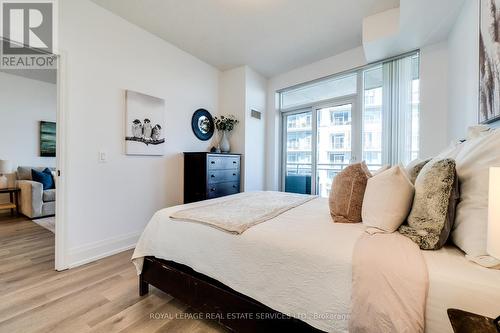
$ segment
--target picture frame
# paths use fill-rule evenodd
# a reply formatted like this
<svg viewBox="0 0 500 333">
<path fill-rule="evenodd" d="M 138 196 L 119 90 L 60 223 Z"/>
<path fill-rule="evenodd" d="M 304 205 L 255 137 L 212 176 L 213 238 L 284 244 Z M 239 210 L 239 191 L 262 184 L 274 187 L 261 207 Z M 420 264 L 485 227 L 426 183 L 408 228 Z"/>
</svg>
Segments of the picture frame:
<svg viewBox="0 0 500 333">
<path fill-rule="evenodd" d="M 488 124 L 500 120 L 500 50 L 497 46 L 500 42 L 500 34 L 496 33 L 500 25 L 500 0 L 479 0 L 479 57 L 479 87 L 478 110 L 478 123 L 483 124 Z"/>
<path fill-rule="evenodd" d="M 40 121 L 39 131 L 40 143 L 40 157 L 56 157 L 56 123 L 48 121 Z"/>
<path fill-rule="evenodd" d="M 165 111 L 165 103 L 164 99 L 129 90 L 126 90 L 126 119 L 125 123 L 126 127 L 125 144 L 125 153 L 128 155 L 139 155 L 160 156 L 164 155 L 166 118 Z"/>
<path fill-rule="evenodd" d="M 191 126 L 194 134 L 199 140 L 206 141 L 210 139 L 214 135 L 215 126 L 213 118 L 211 114 L 205 109 L 197 109 L 193 114 L 191 122 Z"/>
</svg>

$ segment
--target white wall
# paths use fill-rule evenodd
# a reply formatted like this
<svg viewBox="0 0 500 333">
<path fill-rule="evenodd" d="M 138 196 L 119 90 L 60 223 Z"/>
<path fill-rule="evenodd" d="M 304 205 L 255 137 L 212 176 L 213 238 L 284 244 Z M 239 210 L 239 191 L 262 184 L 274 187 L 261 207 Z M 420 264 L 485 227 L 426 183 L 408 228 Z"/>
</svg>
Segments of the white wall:
<svg viewBox="0 0 500 333">
<path fill-rule="evenodd" d="M 447 42 L 426 46 L 421 48 L 420 59 L 420 156 L 423 158 L 428 158 L 436 155 L 447 146 L 448 142 L 446 135 L 447 131 L 448 91 L 448 53 Z"/>
<path fill-rule="evenodd" d="M 231 70 L 224 71 L 219 74 L 219 115 L 234 115 L 240 122 L 230 134 L 231 152 L 243 154 L 245 151 L 245 111 L 246 89 L 245 84 L 246 70 L 244 65 Z M 244 167 L 242 167 L 242 172 L 244 172 Z"/>
<path fill-rule="evenodd" d="M 65 169 L 67 192 L 67 232 L 68 264 L 73 266 L 135 245 L 136 240 L 155 211 L 183 202 L 183 151 L 206 151 L 213 143 L 200 141 L 193 135 L 190 125 L 192 114 L 197 108 L 204 108 L 214 113 L 218 106 L 218 70 L 87 0 L 66 0 L 60 2 L 60 47 L 66 59 L 64 88 L 66 100 L 67 128 L 67 164 Z M 165 99 L 167 119 L 165 157 L 129 156 L 124 155 L 125 88 Z M 107 151 L 108 163 L 98 163 L 98 150 Z"/>
<path fill-rule="evenodd" d="M 472 125 L 477 124 L 478 114 L 479 65 L 479 1 L 475 0 L 465 0 L 462 10 L 449 36 L 448 45 L 449 67 L 448 71 L 449 75 L 449 89 L 448 100 L 449 108 L 447 117 L 449 126 L 447 136 L 448 141 L 465 137 L 467 127 Z"/>
<path fill-rule="evenodd" d="M 40 137 L 39 133 L 40 121 L 56 121 L 57 107 L 57 85 L 0 72 L 0 159 L 6 159 L 10 161 L 14 170 L 18 165 L 29 166 L 40 166 L 55 167 L 55 157 L 40 157 Z"/>
<path fill-rule="evenodd" d="M 266 164 L 266 189 L 271 190 L 278 190 L 280 181 L 281 151 L 280 143 L 281 137 L 281 117 L 278 110 L 278 104 L 276 98 L 276 91 L 291 86 L 356 68 L 367 64 L 362 46 L 348 51 L 293 70 L 270 79 L 268 86 L 267 109 L 268 110 L 266 136 L 267 157 Z M 421 69 L 420 74 L 422 88 L 420 97 L 421 107 L 421 117 L 420 121 L 421 133 L 420 151 L 422 156 L 431 156 L 446 147 L 447 143 L 446 137 L 447 93 L 447 48 L 446 43 L 440 43 L 421 48 Z"/>
<path fill-rule="evenodd" d="M 265 151 L 266 147 L 265 142 L 266 105 L 267 87 L 267 79 L 255 71 L 246 66 L 246 90 L 245 127 L 245 190 L 250 191 L 263 190 L 265 187 Z M 261 120 L 251 117 L 251 109 L 261 112 Z"/>
<path fill-rule="evenodd" d="M 231 114 L 235 116 L 240 122 L 230 134 L 231 152 L 242 154 L 241 183 L 242 190 L 249 191 L 260 190 L 264 190 L 265 168 L 265 125 L 267 81 L 263 76 L 247 66 L 243 66 L 228 70 L 220 73 L 219 80 L 219 114 L 224 115 Z M 254 109 L 262 113 L 262 119 L 258 120 L 251 117 L 251 109 Z"/>
</svg>

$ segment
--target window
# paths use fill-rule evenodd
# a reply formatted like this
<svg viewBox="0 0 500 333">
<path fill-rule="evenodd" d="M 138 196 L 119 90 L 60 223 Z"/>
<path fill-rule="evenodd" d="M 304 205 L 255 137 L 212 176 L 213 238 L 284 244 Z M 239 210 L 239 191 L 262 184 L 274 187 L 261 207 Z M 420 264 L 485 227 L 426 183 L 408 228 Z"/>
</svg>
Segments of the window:
<svg viewBox="0 0 500 333">
<path fill-rule="evenodd" d="M 317 82 L 288 90 L 285 92 L 281 93 L 281 108 L 284 109 L 328 99 L 354 94 L 356 94 L 357 86 L 357 73 L 321 80 Z"/>
<path fill-rule="evenodd" d="M 330 114 L 331 123 L 338 126 L 348 124 L 350 120 L 349 117 L 349 112 L 347 111 L 338 112 L 334 111 L 331 111 Z"/>
<path fill-rule="evenodd" d="M 365 104 L 365 111 L 363 116 L 363 120 L 364 124 L 376 124 L 380 122 L 381 118 L 381 113 L 379 108 L 373 108 L 367 107 Z"/>
<path fill-rule="evenodd" d="M 406 163 L 419 156 L 419 52 L 382 62 L 344 74 L 305 84 L 279 92 L 280 96 L 280 107 L 283 117 L 283 144 L 284 164 L 282 170 L 282 182 L 284 190 L 302 193 L 312 193 L 327 197 L 333 178 L 349 163 L 365 160 L 370 170 L 375 170 L 384 164 Z"/>
<path fill-rule="evenodd" d="M 298 139 L 296 138 L 289 138 L 288 143 L 288 148 L 298 148 Z"/>
<path fill-rule="evenodd" d="M 345 156 L 344 154 L 340 154 L 330 153 L 329 155 L 329 159 L 331 163 L 336 164 L 343 164 L 345 160 Z"/>
<path fill-rule="evenodd" d="M 298 115 L 294 116 L 291 116 L 288 122 L 287 123 L 287 127 L 290 129 L 295 129 L 310 128 L 311 126 L 311 117 L 309 116 L 303 116 Z"/>
<path fill-rule="evenodd" d="M 381 165 L 381 159 L 375 158 L 375 155 L 381 154 L 383 141 L 383 118 L 384 74 L 384 68 L 382 63 L 366 70 L 363 74 L 363 89 L 364 101 L 362 119 L 362 155 L 370 170 L 377 170 Z"/>
<path fill-rule="evenodd" d="M 363 159 L 366 163 L 366 164 L 370 166 L 371 165 L 381 166 L 382 164 L 381 151 L 370 151 L 368 152 L 364 152 L 363 155 Z"/>
<path fill-rule="evenodd" d="M 336 134 L 332 135 L 332 145 L 333 149 L 342 149 L 344 148 L 345 136 L 344 134 Z"/>
<path fill-rule="evenodd" d="M 369 148 L 373 147 L 373 132 L 365 132 L 364 135 L 364 142 L 366 147 Z"/>
</svg>

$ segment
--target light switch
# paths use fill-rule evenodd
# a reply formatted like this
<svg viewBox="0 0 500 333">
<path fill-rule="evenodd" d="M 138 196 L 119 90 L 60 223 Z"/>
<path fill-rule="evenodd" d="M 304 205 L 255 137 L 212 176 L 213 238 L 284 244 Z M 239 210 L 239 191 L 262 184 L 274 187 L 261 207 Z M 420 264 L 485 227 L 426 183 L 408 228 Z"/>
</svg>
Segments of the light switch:
<svg viewBox="0 0 500 333">
<path fill-rule="evenodd" d="M 107 161 L 107 153 L 104 151 L 99 151 L 99 157 L 98 159 L 100 163 L 106 163 Z"/>
</svg>

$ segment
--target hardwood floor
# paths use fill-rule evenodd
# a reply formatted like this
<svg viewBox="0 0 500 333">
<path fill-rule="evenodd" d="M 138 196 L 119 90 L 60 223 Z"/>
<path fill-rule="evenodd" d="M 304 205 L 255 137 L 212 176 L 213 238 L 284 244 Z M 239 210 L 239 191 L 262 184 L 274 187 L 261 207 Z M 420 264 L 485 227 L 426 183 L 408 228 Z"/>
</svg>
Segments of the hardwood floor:
<svg viewBox="0 0 500 333">
<path fill-rule="evenodd" d="M 76 268 L 62 272 L 54 272 L 54 234 L 23 217 L 13 218 L 6 215 L 0 215 L 0 332 L 16 333 L 43 332 L 104 332 L 227 332 L 212 321 L 198 320 L 190 308 L 151 286 L 150 293 L 142 297 L 138 296 L 137 278 L 134 266 L 130 261 L 132 251 L 128 251 Z"/>
</svg>

